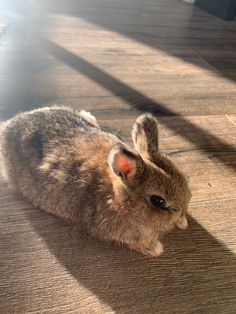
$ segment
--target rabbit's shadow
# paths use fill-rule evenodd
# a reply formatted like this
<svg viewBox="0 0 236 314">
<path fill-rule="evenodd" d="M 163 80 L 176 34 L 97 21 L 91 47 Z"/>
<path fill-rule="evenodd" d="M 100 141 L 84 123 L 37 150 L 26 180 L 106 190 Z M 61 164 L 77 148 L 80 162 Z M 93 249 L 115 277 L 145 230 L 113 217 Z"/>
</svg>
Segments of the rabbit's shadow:
<svg viewBox="0 0 236 314">
<path fill-rule="evenodd" d="M 236 301 L 234 297 L 236 292 L 236 286 L 232 275 L 236 270 L 235 256 L 223 244 L 218 241 L 191 217 L 189 217 L 189 229 L 185 231 L 175 231 L 164 240 L 166 250 L 164 254 L 157 258 L 147 257 L 128 249 L 94 240 L 87 236 L 81 234 L 75 226 L 41 212 L 35 220 L 35 214 L 29 213 L 30 222 L 34 229 L 46 243 L 49 249 L 57 259 L 76 280 L 96 295 L 99 299 L 107 304 L 117 313 L 195 313 L 206 307 L 208 313 L 232 313 L 226 309 L 236 308 Z"/>
</svg>

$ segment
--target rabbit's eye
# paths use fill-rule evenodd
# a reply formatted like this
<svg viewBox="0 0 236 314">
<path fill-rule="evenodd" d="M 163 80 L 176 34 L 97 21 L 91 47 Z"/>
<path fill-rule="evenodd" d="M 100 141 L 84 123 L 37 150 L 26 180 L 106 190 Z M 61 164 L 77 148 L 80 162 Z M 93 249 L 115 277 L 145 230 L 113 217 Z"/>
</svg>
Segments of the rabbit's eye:
<svg viewBox="0 0 236 314">
<path fill-rule="evenodd" d="M 165 209 L 166 203 L 166 201 L 161 197 L 156 195 L 152 195 L 150 198 L 150 201 L 153 206 L 163 209 Z"/>
</svg>

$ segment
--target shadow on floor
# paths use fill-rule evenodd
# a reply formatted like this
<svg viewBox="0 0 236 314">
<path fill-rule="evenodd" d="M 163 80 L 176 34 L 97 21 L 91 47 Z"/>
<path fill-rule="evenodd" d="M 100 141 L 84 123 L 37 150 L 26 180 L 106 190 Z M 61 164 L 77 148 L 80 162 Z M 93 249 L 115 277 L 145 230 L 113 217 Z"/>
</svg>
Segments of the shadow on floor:
<svg viewBox="0 0 236 314">
<path fill-rule="evenodd" d="M 69 15 L 76 18 L 80 18 L 88 22 L 126 37 L 156 49 L 164 51 L 169 54 L 201 67 L 205 67 L 209 69 L 209 64 L 223 76 L 235 81 L 236 59 L 235 51 L 236 47 L 235 35 L 236 29 L 236 23 L 223 20 L 207 13 L 192 5 L 189 5 L 178 0 L 157 0 L 136 1 L 130 0 L 117 2 L 116 0 L 107 1 L 103 0 L 97 2 L 93 0 L 84 1 L 62 0 L 59 6 L 55 6 L 54 1 L 48 1 L 42 5 L 43 9 L 54 14 Z M 197 56 L 204 60 L 200 65 L 195 58 L 190 57 L 188 51 L 192 52 Z"/>
<path fill-rule="evenodd" d="M 45 242 L 48 248 L 54 255 L 60 263 L 77 281 L 95 294 L 99 299 L 107 304 L 117 313 L 198 313 L 230 313 L 236 305 L 235 293 L 236 287 L 233 274 L 236 270 L 236 258 L 223 244 L 219 242 L 191 217 L 188 231 L 177 231 L 170 234 L 164 242 L 166 250 L 160 258 L 150 258 L 125 248 L 121 248 L 113 244 L 109 246 L 80 234 L 75 226 L 64 223 L 58 219 L 42 213 L 35 218 L 35 214 L 29 216 L 30 222 L 34 229 Z"/>
<path fill-rule="evenodd" d="M 168 127 L 174 130 L 178 134 L 192 143 L 198 148 L 204 150 L 204 146 L 208 150 L 213 146 L 215 146 L 213 150 L 235 152 L 235 146 L 228 144 L 214 135 L 208 132 L 193 124 L 185 118 L 168 109 L 165 104 L 158 103 L 138 91 L 115 78 L 79 56 L 52 42 L 44 38 L 44 47 L 47 51 L 49 53 L 62 62 L 86 76 L 107 89 L 115 95 L 120 97 L 134 109 L 143 112 L 150 112 L 156 115 L 157 117 L 161 115 L 168 116 L 178 116 L 178 118 L 182 123 L 182 128 L 177 130 L 174 124 L 168 123 Z M 227 157 L 217 153 L 214 157 L 222 161 L 226 162 Z M 236 171 L 236 163 L 225 163 L 225 165 Z M 195 137 L 197 133 L 199 137 Z M 201 141 L 197 140 L 201 137 Z"/>
</svg>

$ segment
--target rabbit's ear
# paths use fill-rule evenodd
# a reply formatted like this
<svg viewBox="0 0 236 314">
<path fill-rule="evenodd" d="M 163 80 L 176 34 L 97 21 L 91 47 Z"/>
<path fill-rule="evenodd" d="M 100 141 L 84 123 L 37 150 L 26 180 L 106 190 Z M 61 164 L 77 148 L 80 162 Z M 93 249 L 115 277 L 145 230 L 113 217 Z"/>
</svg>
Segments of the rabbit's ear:
<svg viewBox="0 0 236 314">
<path fill-rule="evenodd" d="M 137 178 L 139 174 L 141 174 L 144 167 L 142 158 L 137 154 L 125 146 L 121 144 L 117 144 L 111 150 L 108 156 L 108 162 L 111 168 L 116 175 L 121 177 L 125 182 L 131 182 L 136 178 Z"/>
<path fill-rule="evenodd" d="M 149 157 L 154 158 L 158 150 L 158 124 L 156 119 L 150 114 L 144 114 L 137 118 L 137 119 L 134 124 L 132 131 L 132 137 L 134 144 L 135 148 L 141 155 L 146 153 Z"/>
</svg>

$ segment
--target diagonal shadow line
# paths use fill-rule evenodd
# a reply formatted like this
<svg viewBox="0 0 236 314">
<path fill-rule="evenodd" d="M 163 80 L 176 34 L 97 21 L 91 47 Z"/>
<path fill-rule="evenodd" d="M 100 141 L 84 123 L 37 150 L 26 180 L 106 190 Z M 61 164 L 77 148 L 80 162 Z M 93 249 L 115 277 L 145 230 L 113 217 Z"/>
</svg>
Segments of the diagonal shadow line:
<svg viewBox="0 0 236 314">
<path fill-rule="evenodd" d="M 43 38 L 44 49 L 49 53 L 72 68 L 76 70 L 110 91 L 115 95 L 121 98 L 132 107 L 130 108 L 143 112 L 150 112 L 157 116 L 175 116 L 179 118 L 183 124 L 183 128 L 177 130 L 174 125 L 169 124 L 165 125 L 170 128 L 196 146 L 205 151 L 214 145 L 216 148 L 211 150 L 219 152 L 225 151 L 230 152 L 236 152 L 236 147 L 223 141 L 216 136 L 208 132 L 193 124 L 175 112 L 168 109 L 163 103 L 158 103 L 150 97 L 146 96 L 135 89 L 129 86 L 100 69 L 96 66 L 90 63 L 81 57 L 60 46 L 48 39 Z M 202 139 L 201 144 L 205 144 L 205 148 L 200 146 L 198 142 L 194 139 L 192 134 L 197 134 Z M 236 163 L 225 163 L 226 166 L 236 171 Z M 214 157 L 221 161 L 225 162 L 225 158 L 222 154 L 217 154 Z M 186 127 L 188 128 L 186 132 Z"/>
<path fill-rule="evenodd" d="M 226 310 L 235 305 L 236 301 L 233 297 L 236 288 L 231 275 L 236 266 L 234 254 L 194 219 L 189 216 L 189 228 L 184 232 L 176 230 L 165 239 L 166 253 L 157 258 L 143 257 L 140 253 L 92 239 L 78 231 L 78 229 L 54 217 L 47 218 L 46 214 L 38 213 L 32 210 L 25 214 L 34 230 L 46 244 L 47 248 L 65 270 L 81 285 L 85 287 L 113 309 L 115 313 L 133 312 L 138 314 L 145 313 L 170 313 L 172 308 L 182 309 L 184 303 L 187 309 L 180 313 L 190 313 L 188 309 L 198 309 L 199 300 L 207 306 L 210 313 L 216 303 L 218 307 L 224 299 L 224 294 L 228 295 L 228 301 L 224 308 Z M 153 308 L 142 310 L 145 299 L 155 304 Z M 158 303 L 163 305 L 157 311 L 156 305 Z M 171 294 L 171 302 L 166 302 Z M 205 289 L 207 293 L 200 294 Z M 195 288 L 190 291 L 193 284 Z M 135 300 L 135 296 L 141 296 Z M 177 269 L 173 273 L 172 269 Z M 8 279 L 12 281 L 12 276 Z M 135 309 L 132 304 L 136 304 Z"/>
<path fill-rule="evenodd" d="M 197 59 L 202 59 L 201 63 L 189 59 L 186 55 L 182 54 L 178 57 L 191 64 L 191 63 L 209 70 L 209 67 L 218 73 L 219 76 L 224 77 L 234 82 L 236 78 L 230 71 L 224 71 L 225 65 L 225 58 L 223 58 L 223 66 L 213 60 L 208 56 L 203 58 L 199 54 L 199 48 L 211 49 L 215 51 L 220 46 L 226 47 L 227 51 L 235 48 L 235 44 L 232 29 L 228 28 L 228 21 L 223 21 L 219 28 L 218 18 L 203 11 L 195 6 L 187 6 L 179 1 L 178 6 L 174 7 L 172 1 L 162 0 L 155 4 L 151 1 L 145 1 L 145 7 L 134 1 L 128 4 L 124 2 L 119 4 L 119 8 L 114 5 L 115 0 L 108 3 L 101 1 L 98 6 L 92 1 L 86 1 L 88 7 L 93 8 L 89 13 L 83 8 L 83 4 L 73 1 L 67 1 L 63 0 L 64 5 L 55 7 L 51 7 L 52 11 L 58 14 L 69 15 L 110 31 L 115 32 L 121 35 L 153 48 L 164 51 L 170 55 L 176 56 L 176 53 L 169 48 L 172 47 L 183 49 L 190 49 Z M 167 16 L 171 13 L 180 16 L 178 9 L 181 8 L 181 23 L 178 19 L 173 21 L 170 17 L 166 19 L 167 21 L 163 22 L 162 17 Z M 148 23 L 140 14 L 141 12 L 155 16 L 155 21 L 152 17 Z M 172 29 L 180 30 L 171 37 L 166 40 L 166 34 L 171 33 Z M 201 36 L 196 35 L 196 31 L 201 32 Z M 230 33 L 231 37 L 223 36 Z M 130 18 L 130 21 L 126 19 L 128 14 Z M 173 41 L 174 37 L 179 41 Z M 228 63 L 232 62 L 229 57 Z M 227 33 L 222 34 L 222 30 Z M 126 18 L 122 19 L 123 14 Z M 150 28 L 147 31 L 146 27 Z M 214 37 L 214 42 L 211 41 Z"/>
</svg>

